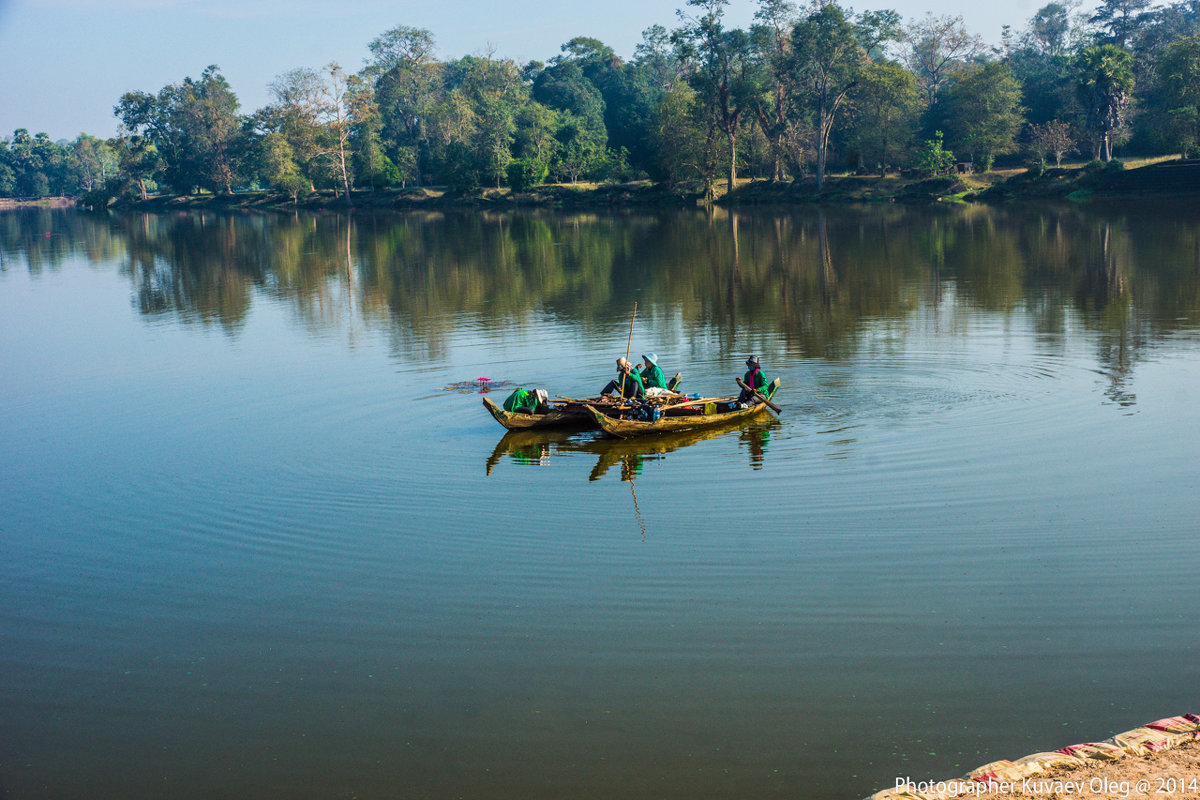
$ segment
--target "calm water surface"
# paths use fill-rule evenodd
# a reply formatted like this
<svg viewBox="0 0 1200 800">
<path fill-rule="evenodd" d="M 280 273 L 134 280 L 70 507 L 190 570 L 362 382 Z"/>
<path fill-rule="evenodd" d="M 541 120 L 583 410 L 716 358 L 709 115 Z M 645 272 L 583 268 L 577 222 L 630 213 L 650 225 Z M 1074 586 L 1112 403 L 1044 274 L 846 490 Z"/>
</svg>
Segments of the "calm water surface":
<svg viewBox="0 0 1200 800">
<path fill-rule="evenodd" d="M 1200 569 L 1200 216 L 1186 208 L 1097 206 L 551 215 L 93 216 L 48 211 L 0 213 L 0 795 L 10 798 L 858 798 L 901 776 L 948 778 L 988 761 L 1103 737 L 1165 715 L 1200 710 L 1196 576 Z M 777 422 L 715 435 L 626 444 L 585 436 L 508 436 L 483 410 L 477 390 L 444 388 L 484 376 L 578 397 L 598 391 L 625 350 L 635 301 L 633 356 L 653 349 L 690 392 L 729 393 L 750 352 L 783 381 Z"/>
</svg>

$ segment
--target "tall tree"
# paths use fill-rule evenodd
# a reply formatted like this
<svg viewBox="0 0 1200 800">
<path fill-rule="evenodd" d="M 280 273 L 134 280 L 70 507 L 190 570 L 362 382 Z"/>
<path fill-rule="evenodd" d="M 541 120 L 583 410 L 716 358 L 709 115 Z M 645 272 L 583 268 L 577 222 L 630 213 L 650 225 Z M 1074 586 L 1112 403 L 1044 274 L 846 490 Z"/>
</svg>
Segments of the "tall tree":
<svg viewBox="0 0 1200 800">
<path fill-rule="evenodd" d="M 823 188 L 830 137 L 848 93 L 856 86 L 866 61 L 866 53 L 859 45 L 855 27 L 846 17 L 845 12 L 834 1 L 819 6 L 794 26 L 793 32 L 794 52 L 794 73 L 798 84 L 802 86 L 812 105 L 815 115 L 817 137 L 816 148 L 818 189 Z"/>
<path fill-rule="evenodd" d="M 928 104 L 934 104 L 939 91 L 949 80 L 952 74 L 974 60 L 984 49 L 982 40 L 968 32 L 961 16 L 954 17 L 946 16 L 936 17 L 928 13 L 923 20 L 911 22 L 904 31 L 902 59 L 915 74 Z"/>
<path fill-rule="evenodd" d="M 872 61 L 886 61 L 888 44 L 899 40 L 902 35 L 902 18 L 897 11 L 890 9 L 880 9 L 860 13 L 855 22 L 856 34 L 860 46 Z"/>
<path fill-rule="evenodd" d="M 1086 48 L 1075 60 L 1077 95 L 1087 114 L 1087 127 L 1099 133 L 1104 160 L 1111 161 L 1111 140 L 1113 133 L 1121 128 L 1125 122 L 1124 114 L 1130 98 L 1134 82 L 1132 69 L 1133 57 L 1128 51 L 1111 44 L 1102 44 Z"/>
<path fill-rule="evenodd" d="M 635 46 L 634 57 L 634 64 L 643 74 L 648 85 L 664 92 L 669 90 L 680 77 L 680 65 L 672 47 L 670 34 L 664 26 L 656 24 L 642 31 L 642 41 Z"/>
<path fill-rule="evenodd" d="M 1061 56 L 1065 53 L 1069 41 L 1070 25 L 1070 10 L 1066 4 L 1059 2 L 1051 2 L 1037 11 L 1030 19 L 1027 34 L 1028 40 L 1040 54 L 1051 57 Z"/>
<path fill-rule="evenodd" d="M 652 140 L 656 157 L 652 172 L 655 177 L 671 185 L 678 185 L 693 181 L 704 183 L 706 195 L 711 196 L 717 157 L 716 127 L 711 117 L 689 84 L 681 82 L 675 84 L 663 97 L 657 110 L 652 131 Z"/>
<path fill-rule="evenodd" d="M 340 185 L 348 203 L 352 176 L 350 142 L 353 127 L 350 112 L 352 82 L 336 62 L 331 62 L 320 72 L 307 68 L 294 69 L 278 77 L 269 87 L 276 102 L 262 114 L 266 131 L 283 133 L 300 168 L 312 187 Z M 278 158 L 281 151 L 276 147 L 273 157 Z"/>
<path fill-rule="evenodd" d="M 1169 46 L 1158 64 L 1158 70 L 1168 113 L 1174 120 L 1174 138 L 1181 151 L 1187 151 L 1200 145 L 1200 35 L 1182 38 Z"/>
<path fill-rule="evenodd" d="M 372 58 L 366 70 L 366 79 L 374 85 L 382 136 L 390 145 L 389 157 L 396 163 L 408 161 L 412 164 L 413 180 L 419 186 L 422 182 L 428 136 L 426 121 L 435 103 L 440 69 L 435 60 L 435 39 L 428 30 L 398 25 L 380 35 L 368 45 Z"/>
<path fill-rule="evenodd" d="M 797 131 L 796 85 L 793 74 L 793 44 L 792 31 L 797 19 L 797 12 L 794 5 L 786 0 L 762 0 L 755 14 L 756 24 L 751 28 L 752 45 L 756 56 L 763 65 L 760 84 L 755 93 L 753 107 L 759 127 L 767 141 L 772 157 L 773 179 L 782 180 L 785 175 L 785 165 L 794 150 L 793 135 Z"/>
<path fill-rule="evenodd" d="M 533 80 L 531 93 L 534 100 L 550 108 L 571 113 L 581 124 L 587 128 L 591 138 L 603 145 L 607 143 L 607 129 L 605 125 L 605 102 L 598 88 L 586 78 L 577 61 L 561 60 L 541 70 Z"/>
<path fill-rule="evenodd" d="M 328 79 L 323 84 L 323 103 L 322 108 L 328 133 L 328 152 L 341 183 L 345 200 L 348 205 L 351 201 L 352 168 L 350 142 L 353 130 L 353 121 L 351 117 L 351 100 L 356 79 L 347 75 L 337 62 L 331 62 L 324 68 Z"/>
<path fill-rule="evenodd" d="M 103 186 L 116 174 L 118 167 L 117 157 L 109 143 L 85 133 L 81 133 L 71 147 L 70 162 L 78 177 L 80 188 L 87 192 Z"/>
<path fill-rule="evenodd" d="M 988 171 L 995 156 L 1015 150 L 1015 138 L 1024 122 L 1020 105 L 1021 95 L 1020 86 L 1005 63 L 994 62 L 968 68 L 959 74 L 954 82 L 944 90 L 931 114 L 935 125 L 946 133 L 946 142 L 956 153 L 969 153 L 971 161 Z"/>
<path fill-rule="evenodd" d="M 722 19 L 729 0 L 688 0 L 688 5 L 698 10 L 699 16 L 690 16 L 681 10 L 679 14 L 684 25 L 674 33 L 674 40 L 689 71 L 689 81 L 704 104 L 715 126 L 725 137 L 729 164 L 729 191 L 735 189 L 737 173 L 737 141 L 742 119 L 754 98 L 754 81 L 749 34 L 739 29 L 728 30 L 724 27 Z"/>
<path fill-rule="evenodd" d="M 440 101 L 428 117 L 440 147 L 444 177 L 458 189 L 472 188 L 487 180 L 497 185 L 504 179 L 515 139 L 517 113 L 528 101 L 528 91 L 522 82 L 520 70 L 513 61 L 486 56 L 466 56 L 444 66 L 445 83 Z"/>
<path fill-rule="evenodd" d="M 166 181 L 176 193 L 187 194 L 198 188 L 229 192 L 241 166 L 244 142 L 242 120 L 238 113 L 239 101 L 217 66 L 211 65 L 204 70 L 199 81 L 187 77 L 180 85 L 167 85 L 156 96 L 141 92 L 131 92 L 123 95 L 114 112 L 127 129 L 150 140 L 163 160 L 163 173 Z"/>
<path fill-rule="evenodd" d="M 1147 20 L 1147 10 L 1151 4 L 1151 0 L 1103 0 L 1090 20 L 1092 24 L 1098 25 L 1106 33 L 1101 42 L 1123 48 L 1127 47 Z"/>
<path fill-rule="evenodd" d="M 885 174 L 887 168 L 909 144 L 913 135 L 913 125 L 919 93 L 915 77 L 900 65 L 888 62 L 876 62 L 864 67 L 852 98 L 855 115 L 856 138 L 863 156 L 878 164 L 881 176 Z"/>
</svg>

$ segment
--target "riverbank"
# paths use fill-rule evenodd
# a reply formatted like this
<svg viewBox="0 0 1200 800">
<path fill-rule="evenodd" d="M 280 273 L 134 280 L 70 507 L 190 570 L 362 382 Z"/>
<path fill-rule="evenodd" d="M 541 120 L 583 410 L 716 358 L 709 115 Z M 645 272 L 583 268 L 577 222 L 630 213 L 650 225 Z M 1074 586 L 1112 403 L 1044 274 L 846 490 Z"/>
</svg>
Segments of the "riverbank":
<svg viewBox="0 0 1200 800">
<path fill-rule="evenodd" d="M 1038 753 L 1013 761 L 1000 761 L 981 766 L 959 779 L 934 781 L 897 780 L 897 786 L 876 793 L 868 800 L 949 800 L 953 798 L 984 797 L 997 800 L 1047 800 L 1076 795 L 1109 800 L 1127 800 L 1140 797 L 1182 797 L 1200 795 L 1200 717 L 1189 714 L 1159 720 L 1099 742 L 1073 745 L 1052 752 Z"/>
<path fill-rule="evenodd" d="M 718 184 L 714 203 L 727 206 L 787 205 L 846 205 L 888 203 L 997 202 L 1024 199 L 1056 199 L 1085 200 L 1091 197 L 1172 197 L 1200 195 L 1200 160 L 1150 159 L 1139 162 L 1102 164 L 1098 162 L 1043 169 L 1015 169 L 930 177 L 892 175 L 833 175 L 819 189 L 814 177 L 786 181 L 740 180 L 732 192 Z M 548 184 L 518 193 L 504 187 L 457 191 L 436 187 L 352 191 L 349 206 L 361 210 L 535 209 L 598 210 L 695 207 L 704 204 L 704 193 L 697 188 L 670 187 L 647 180 L 616 184 Z M 340 192 L 322 191 L 295 198 L 266 191 L 239 191 L 231 194 L 157 195 L 141 200 L 120 200 L 113 207 L 146 211 L 197 210 L 344 210 L 349 204 Z M 32 205 L 58 207 L 76 202 L 68 198 L 48 198 L 32 201 L 0 200 L 0 209 Z"/>
<path fill-rule="evenodd" d="M 49 208 L 68 208 L 75 207 L 78 203 L 77 198 L 67 197 L 43 197 L 45 198 L 31 199 L 0 198 L 0 211 L 18 208 L 36 207 Z"/>
<path fill-rule="evenodd" d="M 440 187 L 351 191 L 349 206 L 359 210 L 443 210 L 459 208 L 478 209 L 605 209 L 659 207 L 674 208 L 696 206 L 703 198 L 700 193 L 677 190 L 645 181 L 624 184 L 559 184 L 538 186 L 526 192 L 514 192 L 507 188 L 494 188 L 465 191 L 453 191 Z M 205 194 L 182 196 L 158 195 L 141 200 L 116 203 L 116 207 L 153 211 L 189 209 L 207 209 L 344 210 L 348 204 L 341 192 L 321 191 L 297 198 L 261 191 L 251 191 L 222 195 Z"/>
<path fill-rule="evenodd" d="M 555 184 L 538 186 L 520 193 L 503 187 L 454 192 L 441 187 L 352 191 L 349 205 L 358 210 L 440 210 L 460 208 L 503 210 L 534 209 L 578 210 L 697 207 L 704 204 L 704 193 L 697 188 L 670 187 L 648 181 L 615 184 Z M 791 181 L 741 180 L 733 192 L 727 192 L 724 185 L 718 185 L 714 203 L 727 206 L 773 205 L 779 204 L 840 205 L 899 202 L 926 203 L 958 199 L 1006 177 L 1007 173 L 996 172 L 985 176 L 919 178 L 895 176 L 831 176 L 819 190 L 813 177 Z M 206 209 L 344 210 L 347 206 L 346 198 L 338 192 L 320 191 L 295 199 L 267 192 L 238 192 L 227 195 L 152 196 L 144 200 L 119 202 L 117 207 L 151 211 Z"/>
</svg>

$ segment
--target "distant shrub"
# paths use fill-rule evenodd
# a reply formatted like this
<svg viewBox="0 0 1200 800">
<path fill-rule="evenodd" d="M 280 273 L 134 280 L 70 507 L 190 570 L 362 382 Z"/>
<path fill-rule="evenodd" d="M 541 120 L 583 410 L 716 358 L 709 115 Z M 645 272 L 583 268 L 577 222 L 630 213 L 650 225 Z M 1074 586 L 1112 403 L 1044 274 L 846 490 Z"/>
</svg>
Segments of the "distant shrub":
<svg viewBox="0 0 1200 800">
<path fill-rule="evenodd" d="M 513 191 L 526 191 L 544 182 L 549 172 L 547 165 L 541 161 L 533 158 L 514 159 L 507 165 L 506 172 L 509 185 Z"/>
<path fill-rule="evenodd" d="M 935 130 L 934 139 L 925 141 L 917 150 L 914 166 L 921 173 L 927 176 L 941 175 L 952 170 L 956 162 L 953 152 L 945 149 L 943 145 L 943 133 Z"/>
<path fill-rule="evenodd" d="M 1107 163 L 1106 168 L 1107 170 L 1115 172 L 1123 171 L 1127 168 L 1123 160 L 1118 159 L 1114 159 Z"/>
</svg>

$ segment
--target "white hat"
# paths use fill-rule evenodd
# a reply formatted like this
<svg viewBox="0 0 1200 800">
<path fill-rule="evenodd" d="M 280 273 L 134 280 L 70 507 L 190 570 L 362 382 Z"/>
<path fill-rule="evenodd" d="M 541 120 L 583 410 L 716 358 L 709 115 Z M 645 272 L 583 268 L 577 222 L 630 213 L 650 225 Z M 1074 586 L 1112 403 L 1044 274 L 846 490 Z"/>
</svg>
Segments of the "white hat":
<svg viewBox="0 0 1200 800">
<path fill-rule="evenodd" d="M 548 399 L 548 395 L 546 391 L 541 389 L 534 390 L 534 394 L 537 399 L 540 403 L 546 403 Z"/>
</svg>

